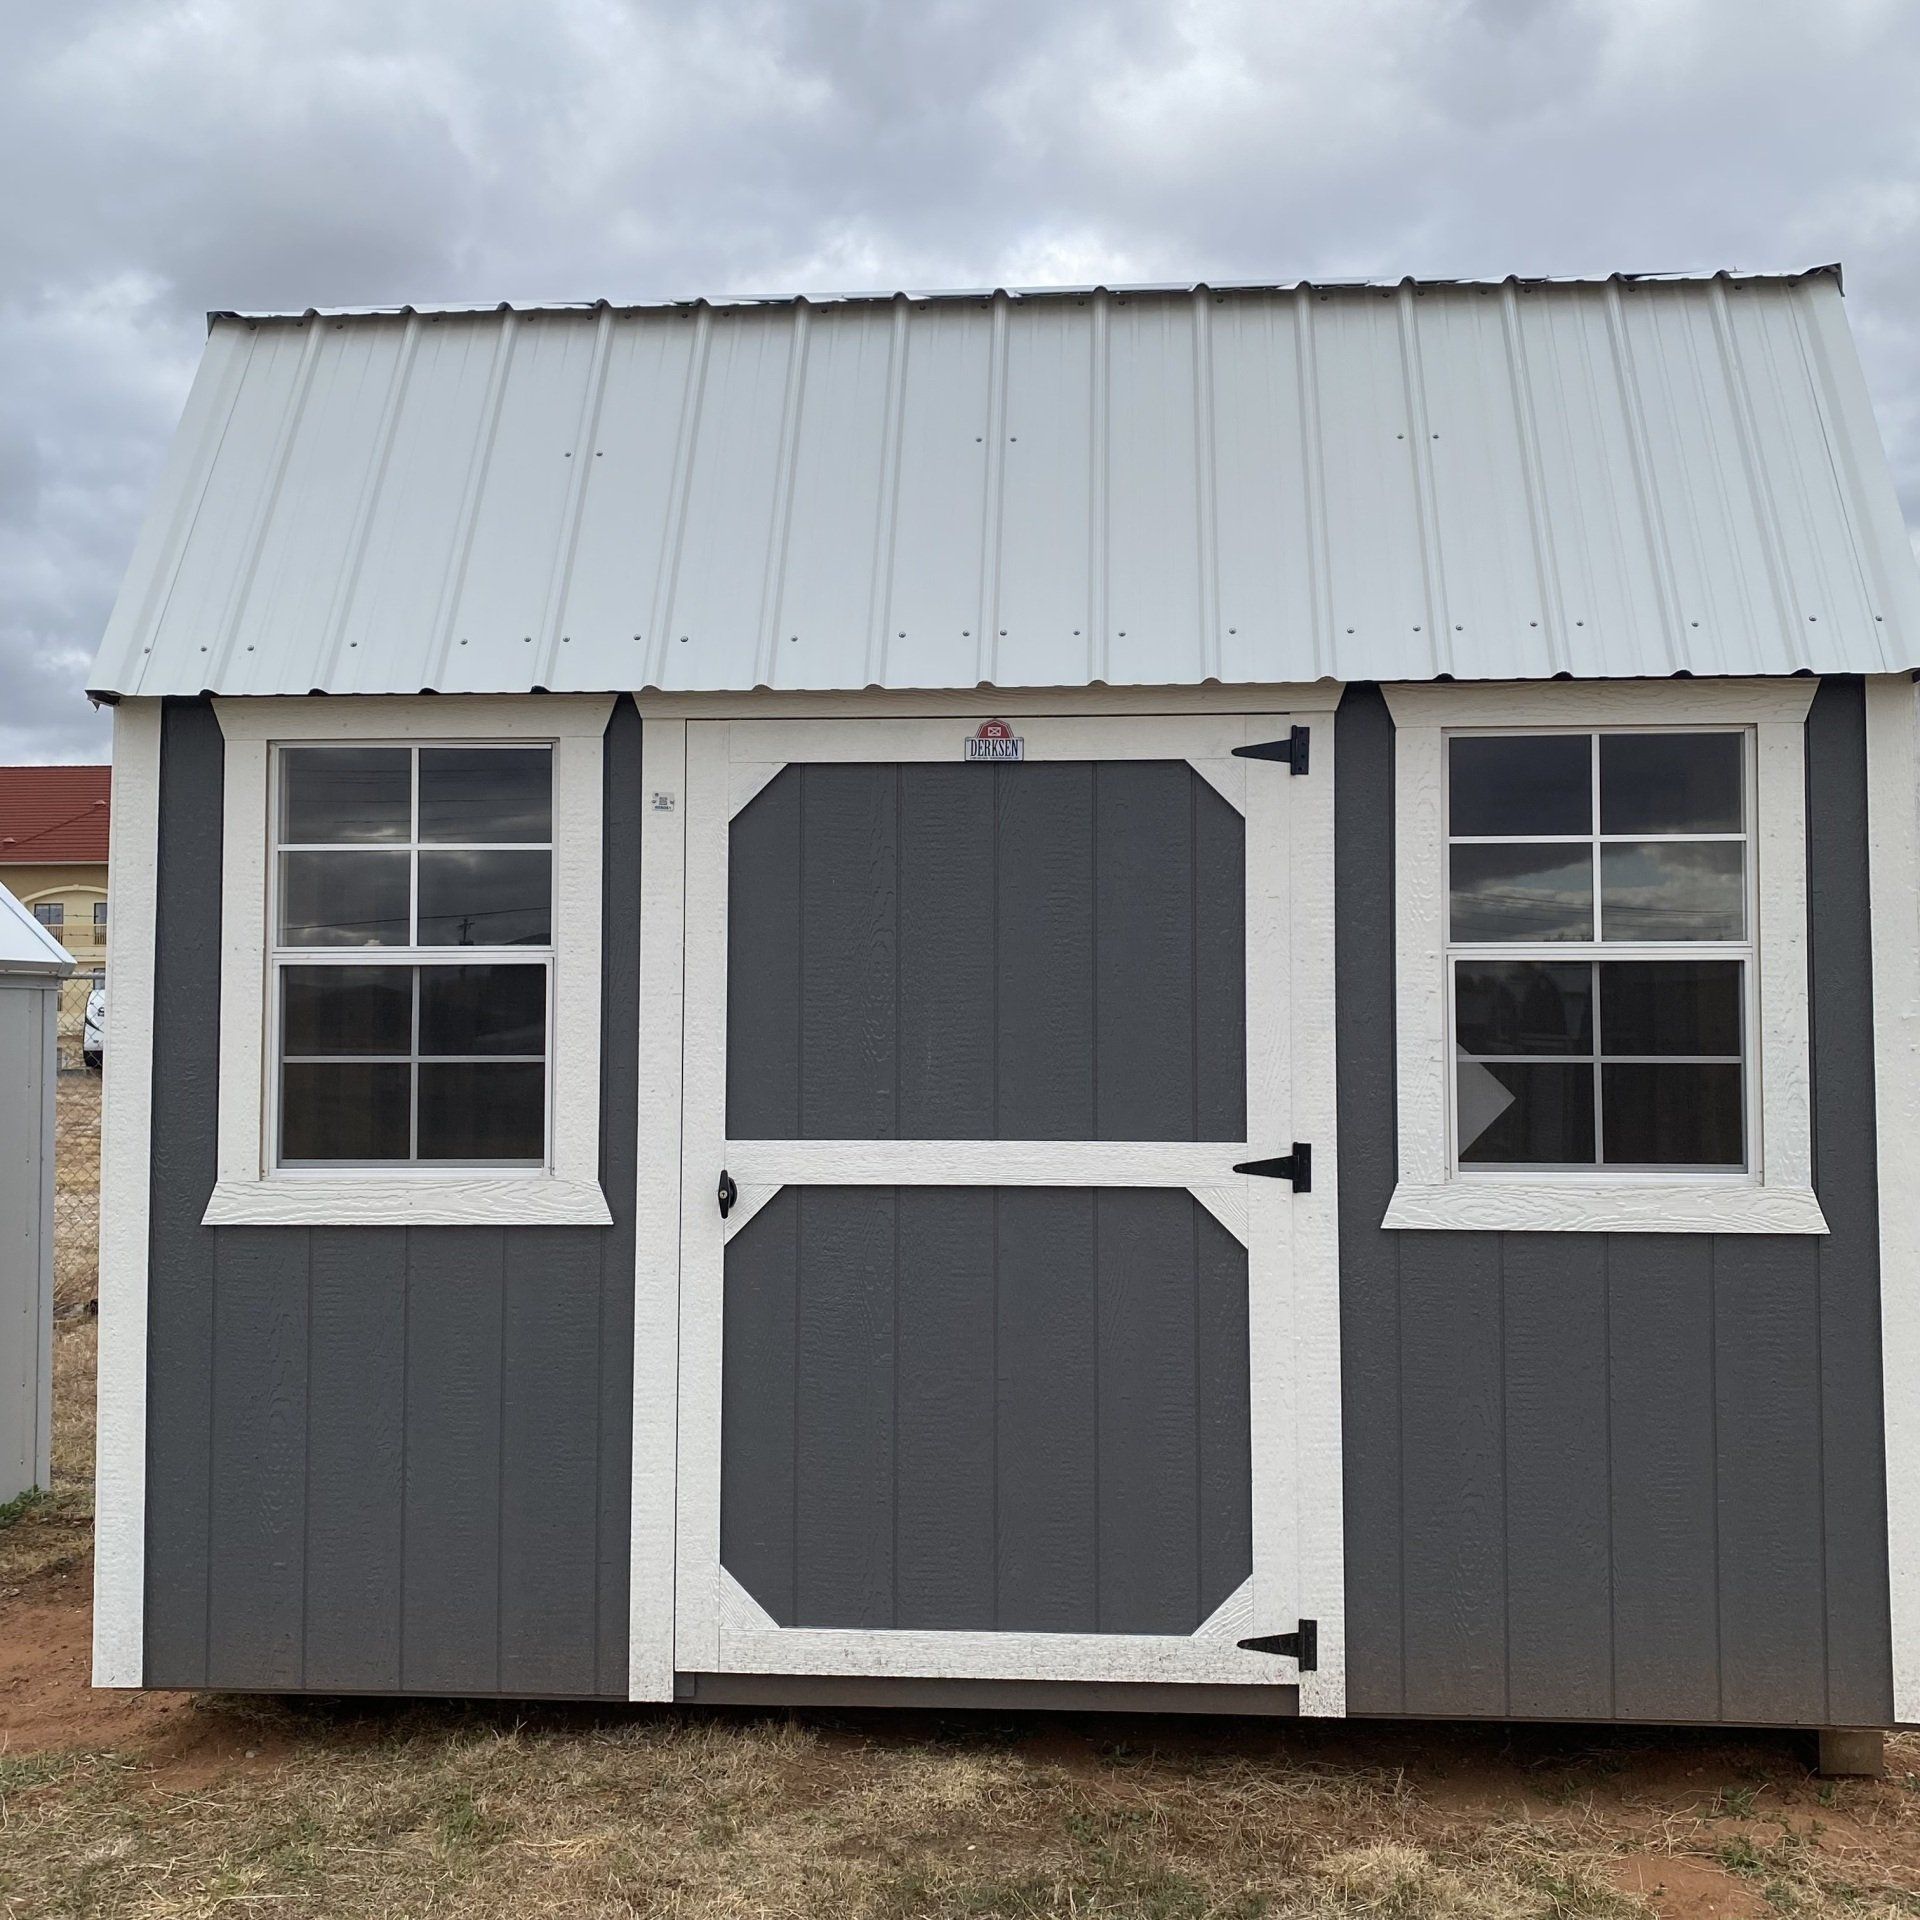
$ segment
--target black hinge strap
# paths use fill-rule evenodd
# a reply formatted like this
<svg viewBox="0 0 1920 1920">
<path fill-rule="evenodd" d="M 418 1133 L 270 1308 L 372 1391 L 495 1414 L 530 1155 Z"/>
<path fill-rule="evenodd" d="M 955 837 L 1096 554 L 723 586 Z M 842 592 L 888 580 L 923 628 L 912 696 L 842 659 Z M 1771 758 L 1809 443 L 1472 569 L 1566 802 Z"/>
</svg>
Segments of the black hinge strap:
<svg viewBox="0 0 1920 1920">
<path fill-rule="evenodd" d="M 1236 1644 L 1243 1650 L 1293 1658 L 1300 1672 L 1314 1671 L 1317 1667 L 1317 1620 L 1302 1618 L 1295 1631 L 1254 1637 L 1241 1640 Z"/>
<path fill-rule="evenodd" d="M 1312 1149 L 1310 1143 L 1294 1142 L 1291 1154 L 1237 1164 L 1232 1168 L 1235 1173 L 1290 1180 L 1296 1192 L 1311 1192 Z"/>
<path fill-rule="evenodd" d="M 1271 761 L 1287 764 L 1294 775 L 1305 775 L 1309 768 L 1310 729 L 1296 724 L 1285 739 L 1239 746 L 1230 750 L 1234 756 Z"/>
</svg>

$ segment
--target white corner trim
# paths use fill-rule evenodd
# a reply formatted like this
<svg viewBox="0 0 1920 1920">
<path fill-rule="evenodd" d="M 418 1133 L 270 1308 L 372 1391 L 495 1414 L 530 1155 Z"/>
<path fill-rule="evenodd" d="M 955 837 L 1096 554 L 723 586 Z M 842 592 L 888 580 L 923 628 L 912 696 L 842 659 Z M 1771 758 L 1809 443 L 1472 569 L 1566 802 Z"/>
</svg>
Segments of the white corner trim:
<svg viewBox="0 0 1920 1920">
<path fill-rule="evenodd" d="M 674 1683 L 681 1233 L 682 1041 L 684 989 L 686 766 L 687 728 L 685 720 L 646 718 L 642 724 L 640 910 L 637 1155 L 629 1556 L 628 1691 L 631 1700 L 672 1701 Z"/>
<path fill-rule="evenodd" d="M 160 788 L 161 707 L 159 701 L 127 699 L 114 708 L 113 774 L 116 796 L 110 827 L 109 882 L 113 903 L 112 986 L 108 997 L 101 1135 L 101 1202 L 93 1646 L 93 1685 L 137 1688 L 144 1679 L 144 1581 L 151 1104 Z"/>
<path fill-rule="evenodd" d="M 610 1225 L 611 1212 L 598 1181 L 567 1181 L 550 1174 L 466 1178 L 292 1177 L 216 1182 L 202 1225 L 307 1226 Z"/>
<path fill-rule="evenodd" d="M 1913 1388 L 1920 1375 L 1920 746 L 1915 686 L 1905 674 L 1869 678 L 1865 686 L 1879 1231 L 1879 1287 L 1882 1327 L 1882 1381 L 1894 1721 L 1920 1721 L 1920 1396 Z"/>
<path fill-rule="evenodd" d="M 1826 1234 L 1828 1226 L 1812 1189 L 1757 1186 L 1749 1183 L 1512 1181 L 1462 1179 L 1435 1186 L 1397 1185 L 1381 1224 L 1383 1228 L 1411 1230 Z"/>
<path fill-rule="evenodd" d="M 1421 684 L 1384 689 L 1395 720 L 1395 862 L 1397 1122 L 1400 1182 L 1381 1225 L 1390 1228 L 1493 1231 L 1622 1231 L 1826 1233 L 1826 1223 L 1813 1193 L 1806 862 L 1804 722 L 1816 681 L 1770 680 Z M 1583 727 L 1660 723 L 1753 726 L 1758 800 L 1751 838 L 1757 896 L 1758 1057 L 1754 1064 L 1761 1110 L 1761 1161 L 1754 1179 L 1698 1182 L 1610 1177 L 1454 1178 L 1449 1165 L 1445 931 L 1448 895 L 1444 808 L 1444 742 L 1447 729 L 1495 726 Z"/>
<path fill-rule="evenodd" d="M 779 1624 L 722 1563 L 718 1575 L 718 1607 L 723 1630 L 729 1634 L 779 1631 Z"/>
<path fill-rule="evenodd" d="M 1251 1576 L 1238 1585 L 1195 1630 L 1194 1637 L 1199 1639 L 1221 1640 L 1233 1644 L 1252 1634 L 1254 1583 Z"/>
<path fill-rule="evenodd" d="M 213 707 L 225 735 L 217 1181 L 202 1224 L 607 1224 L 611 1217 L 599 1188 L 603 790 L 603 734 L 612 698 L 563 696 L 391 698 L 307 696 L 298 698 L 216 699 Z M 457 1178 L 435 1170 L 289 1177 L 272 1175 L 265 1129 L 270 1056 L 267 1031 L 270 746 L 277 741 L 386 740 L 417 742 L 506 738 L 553 742 L 555 951 L 550 1172 Z"/>
<path fill-rule="evenodd" d="M 1760 678 L 1407 683 L 1382 686 L 1396 728 L 1652 725 L 1745 725 L 1768 722 L 1804 723 L 1819 682 L 1814 677 Z"/>
</svg>

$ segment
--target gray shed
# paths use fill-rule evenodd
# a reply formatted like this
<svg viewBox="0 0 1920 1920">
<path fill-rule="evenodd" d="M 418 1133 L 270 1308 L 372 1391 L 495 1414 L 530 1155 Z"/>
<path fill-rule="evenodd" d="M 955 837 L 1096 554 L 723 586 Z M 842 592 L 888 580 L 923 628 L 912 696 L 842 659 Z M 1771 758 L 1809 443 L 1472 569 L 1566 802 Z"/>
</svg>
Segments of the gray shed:
<svg viewBox="0 0 1920 1920">
<path fill-rule="evenodd" d="M 61 984 L 73 969 L 72 959 L 10 891 L 0 886 L 0 1503 L 50 1482 L 51 1400 L 51 1339 L 53 1304 L 55 1124 L 58 1053 L 56 1033 Z"/>
<path fill-rule="evenodd" d="M 1764 276 L 1067 290 L 518 309 L 221 314 L 92 679 L 116 711 L 116 976 L 108 1040 L 96 1673 L 101 1684 L 708 1701 L 928 1701 L 1867 1727 L 1920 1720 L 1920 1409 L 1898 1383 L 1920 1362 L 1920 937 L 1915 716 L 1920 590 L 1833 271 Z"/>
</svg>

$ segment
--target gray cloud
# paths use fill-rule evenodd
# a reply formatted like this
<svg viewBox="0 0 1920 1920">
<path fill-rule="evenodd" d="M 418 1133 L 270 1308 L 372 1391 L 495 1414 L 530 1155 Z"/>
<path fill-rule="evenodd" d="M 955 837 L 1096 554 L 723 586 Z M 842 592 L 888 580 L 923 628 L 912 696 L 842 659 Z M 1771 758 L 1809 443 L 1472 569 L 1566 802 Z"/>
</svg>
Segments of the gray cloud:
<svg viewBox="0 0 1920 1920">
<path fill-rule="evenodd" d="M 90 756 L 106 741 L 80 690 L 199 350 L 205 308 L 1091 280 L 1848 264 L 1849 308 L 1911 522 L 1920 520 L 1920 138 L 1910 107 L 1920 75 L 1920 15 L 1902 0 L 1573 0 L 926 0 L 674 0 L 312 0 L 294 9 L 230 0 L 0 0 L 0 759 Z"/>
</svg>

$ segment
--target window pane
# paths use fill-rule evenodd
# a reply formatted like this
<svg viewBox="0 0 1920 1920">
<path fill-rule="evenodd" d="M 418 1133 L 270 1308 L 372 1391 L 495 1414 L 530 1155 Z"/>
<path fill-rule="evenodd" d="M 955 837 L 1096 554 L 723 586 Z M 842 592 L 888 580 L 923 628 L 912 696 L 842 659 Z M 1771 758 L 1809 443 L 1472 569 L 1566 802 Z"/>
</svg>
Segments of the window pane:
<svg viewBox="0 0 1920 1920">
<path fill-rule="evenodd" d="M 97 928 L 104 927 L 108 924 L 108 904 L 103 901 L 93 903 L 92 911 L 93 923 Z"/>
<path fill-rule="evenodd" d="M 1455 1024 L 1458 1049 L 1468 1055 L 1590 1054 L 1592 1050 L 1591 967 L 1585 962 L 1474 962 L 1462 962 L 1455 968 Z"/>
<path fill-rule="evenodd" d="M 1606 1160 L 1609 1165 L 1701 1166 L 1737 1168 L 1744 1164 L 1741 1119 L 1741 1066 L 1689 1064 L 1627 1065 L 1608 1064 L 1603 1067 L 1602 1094 Z"/>
<path fill-rule="evenodd" d="M 512 1054 L 539 1055 L 545 1051 L 546 970 L 540 966 L 488 965 L 427 968 L 421 969 L 420 1052 L 424 1055 Z"/>
<path fill-rule="evenodd" d="M 422 749 L 420 757 L 420 838 L 422 842 L 477 843 L 551 841 L 551 753 L 543 748 L 470 748 Z"/>
<path fill-rule="evenodd" d="M 410 1067 L 403 1062 L 391 1065 L 379 1063 L 288 1064 L 282 1068 L 281 1157 L 284 1162 L 337 1161 L 405 1161 L 408 1157 Z"/>
<path fill-rule="evenodd" d="M 284 1056 L 362 1054 L 409 1054 L 412 1049 L 412 972 L 411 968 L 353 966 L 295 966 L 282 969 L 282 1052 Z"/>
<path fill-rule="evenodd" d="M 42 925 L 52 928 L 62 927 L 64 923 L 64 902 L 43 902 L 35 905 L 33 910 L 36 918 Z"/>
<path fill-rule="evenodd" d="M 1627 961 L 1602 963 L 1600 988 L 1602 1045 L 1607 1055 L 1742 1055 L 1742 1036 L 1740 962 L 1718 961 Z"/>
<path fill-rule="evenodd" d="M 281 941 L 294 946 L 358 947 L 408 944 L 409 854 L 402 852 L 296 852 L 281 855 Z"/>
<path fill-rule="evenodd" d="M 1584 735 L 1454 737 L 1450 743 L 1449 831 L 1456 836 L 1585 834 L 1591 832 L 1591 737 Z"/>
<path fill-rule="evenodd" d="M 1735 833 L 1742 831 L 1742 736 L 1736 733 L 1603 735 L 1600 742 L 1601 831 L 1608 834 Z"/>
<path fill-rule="evenodd" d="M 1451 937 L 1456 941 L 1490 941 L 1588 939 L 1592 937 L 1591 856 L 1588 846 L 1455 845 L 1451 849 Z"/>
<path fill-rule="evenodd" d="M 545 1153 L 544 1068 L 540 1063 L 421 1063 L 418 1150 L 421 1160 L 494 1161 L 542 1161 Z"/>
<path fill-rule="evenodd" d="M 1594 1157 L 1593 1067 L 1584 1063 L 1502 1063 L 1490 1065 L 1461 1056 L 1457 1064 L 1457 1129 L 1461 1164 L 1590 1165 Z"/>
<path fill-rule="evenodd" d="M 332 843 L 353 844 L 406 843 L 410 838 L 410 752 L 403 748 L 287 748 L 280 751 L 281 840 L 286 843 Z"/>
<path fill-rule="evenodd" d="M 1605 843 L 1601 850 L 1603 936 L 1608 940 L 1738 940 L 1744 936 L 1744 845 L 1738 842 L 1680 842 Z"/>
<path fill-rule="evenodd" d="M 423 851 L 419 856 L 419 944 L 426 946 L 545 945 L 551 940 L 551 853 L 512 851 L 480 852 Z"/>
</svg>

